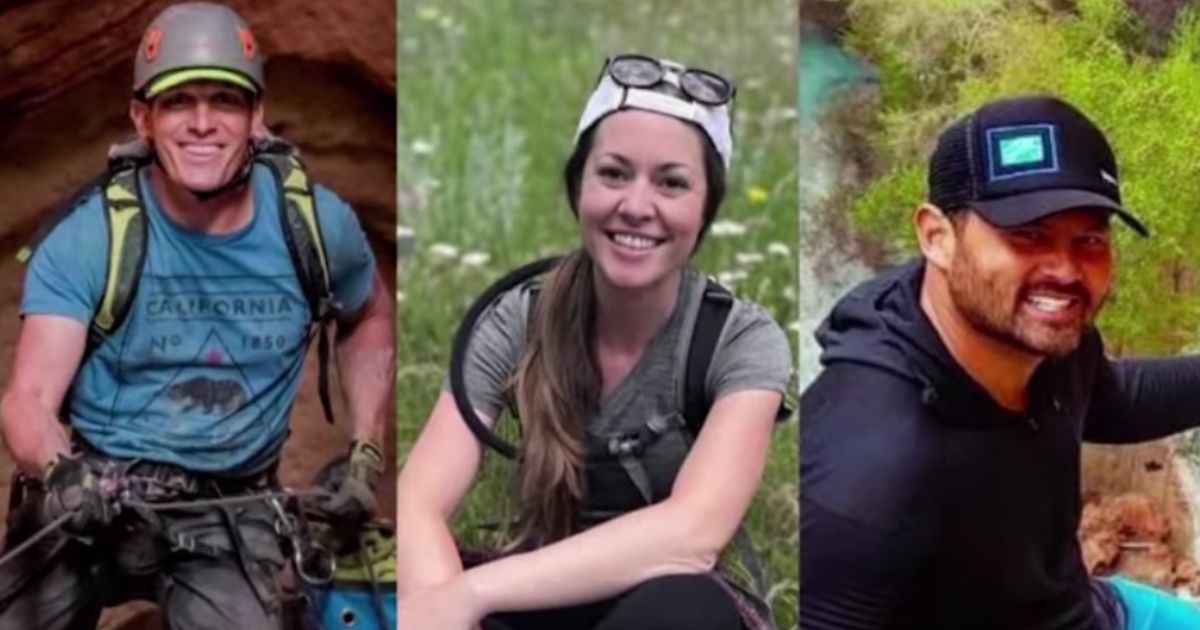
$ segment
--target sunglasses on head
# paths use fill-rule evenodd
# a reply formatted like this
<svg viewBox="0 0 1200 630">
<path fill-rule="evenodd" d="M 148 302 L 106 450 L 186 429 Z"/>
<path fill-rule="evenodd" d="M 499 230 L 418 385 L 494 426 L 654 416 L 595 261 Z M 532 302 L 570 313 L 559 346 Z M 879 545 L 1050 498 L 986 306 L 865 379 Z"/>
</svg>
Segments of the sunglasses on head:
<svg viewBox="0 0 1200 630">
<path fill-rule="evenodd" d="M 605 72 L 618 84 L 624 87 L 645 89 L 657 86 L 665 81 L 677 86 L 687 97 L 696 102 L 710 106 L 719 106 L 730 102 L 734 97 L 736 89 L 732 82 L 721 76 L 706 70 L 691 68 L 641 55 L 622 54 L 612 57 L 607 61 Z"/>
</svg>

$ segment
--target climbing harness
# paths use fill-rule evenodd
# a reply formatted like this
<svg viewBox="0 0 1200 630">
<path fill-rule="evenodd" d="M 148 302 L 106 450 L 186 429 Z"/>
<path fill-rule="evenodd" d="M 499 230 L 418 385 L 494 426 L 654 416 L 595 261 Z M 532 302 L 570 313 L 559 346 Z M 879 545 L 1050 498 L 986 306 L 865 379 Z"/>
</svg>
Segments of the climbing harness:
<svg viewBox="0 0 1200 630">
<path fill-rule="evenodd" d="M 267 501 L 278 507 L 278 499 L 311 498 L 327 496 L 328 492 L 317 490 L 295 491 L 286 490 L 279 492 L 270 492 L 221 498 L 157 503 L 147 502 L 132 498 L 124 491 L 113 500 L 115 505 L 141 511 L 156 511 L 228 506 L 263 501 Z M 8 550 L 0 559 L 0 568 L 47 536 L 58 531 L 75 513 L 68 511 L 42 527 L 19 544 Z M 281 519 L 291 516 L 281 512 Z"/>
</svg>

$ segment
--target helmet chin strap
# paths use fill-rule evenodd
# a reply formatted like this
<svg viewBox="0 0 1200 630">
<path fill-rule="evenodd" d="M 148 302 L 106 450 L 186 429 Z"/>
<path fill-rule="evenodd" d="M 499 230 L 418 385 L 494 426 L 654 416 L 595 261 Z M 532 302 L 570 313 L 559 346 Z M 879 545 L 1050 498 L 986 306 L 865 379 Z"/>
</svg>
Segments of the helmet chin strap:
<svg viewBox="0 0 1200 630">
<path fill-rule="evenodd" d="M 195 197 L 197 201 L 204 202 L 219 196 L 229 191 L 244 185 L 250 178 L 252 171 L 253 160 L 247 158 L 234 176 L 224 184 L 209 190 L 199 190 L 189 189 L 189 192 Z"/>
<path fill-rule="evenodd" d="M 252 148 L 248 147 L 245 159 L 235 175 L 227 182 L 213 189 L 203 190 L 187 189 L 199 203 L 208 201 L 243 185 L 249 180 L 253 169 Z M 160 159 L 158 152 L 151 148 L 152 159 L 165 173 L 165 169 Z"/>
</svg>

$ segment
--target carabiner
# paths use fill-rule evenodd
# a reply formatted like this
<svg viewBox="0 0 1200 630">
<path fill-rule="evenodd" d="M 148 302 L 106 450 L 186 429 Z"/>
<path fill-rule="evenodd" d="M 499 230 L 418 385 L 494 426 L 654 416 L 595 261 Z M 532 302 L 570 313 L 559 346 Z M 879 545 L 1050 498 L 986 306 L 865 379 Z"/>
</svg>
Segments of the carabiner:
<svg viewBox="0 0 1200 630">
<path fill-rule="evenodd" d="M 318 543 L 312 543 L 306 551 L 299 547 L 298 540 L 294 542 L 293 561 L 297 573 L 307 584 L 320 586 L 332 582 L 337 570 L 337 564 L 336 557 L 328 550 Z M 309 569 L 316 569 L 316 575 Z"/>
</svg>

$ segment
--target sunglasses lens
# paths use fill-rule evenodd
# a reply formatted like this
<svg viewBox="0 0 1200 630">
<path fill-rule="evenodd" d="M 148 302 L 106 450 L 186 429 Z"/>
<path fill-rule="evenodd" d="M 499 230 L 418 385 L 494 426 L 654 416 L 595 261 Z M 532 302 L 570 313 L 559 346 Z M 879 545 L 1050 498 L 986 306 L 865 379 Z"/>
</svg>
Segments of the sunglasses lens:
<svg viewBox="0 0 1200 630">
<path fill-rule="evenodd" d="M 696 70 L 689 70 L 680 77 L 680 87 L 696 101 L 711 105 L 719 105 L 729 101 L 732 93 L 732 87 L 728 81 L 723 78 L 708 72 Z"/>
<path fill-rule="evenodd" d="M 631 56 L 625 56 L 614 59 L 609 68 L 609 72 L 613 79 L 623 86 L 640 88 L 654 86 L 663 79 L 663 71 L 658 62 L 646 58 Z"/>
</svg>

